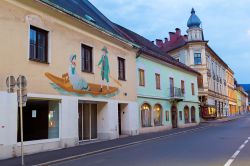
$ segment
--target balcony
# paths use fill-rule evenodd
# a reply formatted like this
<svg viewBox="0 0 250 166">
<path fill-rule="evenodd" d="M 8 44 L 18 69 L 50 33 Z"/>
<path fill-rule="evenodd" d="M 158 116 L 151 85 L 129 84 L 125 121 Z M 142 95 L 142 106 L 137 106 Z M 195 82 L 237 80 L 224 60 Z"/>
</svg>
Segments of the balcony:
<svg viewBox="0 0 250 166">
<path fill-rule="evenodd" d="M 185 94 L 184 89 L 179 88 L 175 87 L 171 87 L 173 88 L 169 88 L 168 91 L 169 96 L 170 100 L 177 102 L 175 101 L 179 102 L 177 101 L 182 101 L 184 97 L 184 92 Z"/>
</svg>

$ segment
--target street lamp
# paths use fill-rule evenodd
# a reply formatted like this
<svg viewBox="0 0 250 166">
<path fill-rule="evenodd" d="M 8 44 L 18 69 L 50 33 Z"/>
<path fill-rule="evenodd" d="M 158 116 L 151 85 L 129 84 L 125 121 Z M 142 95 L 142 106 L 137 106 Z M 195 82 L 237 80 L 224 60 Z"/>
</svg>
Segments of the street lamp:
<svg viewBox="0 0 250 166">
<path fill-rule="evenodd" d="M 20 121 L 21 139 L 21 161 L 23 166 L 24 164 L 24 160 L 23 143 L 23 106 L 26 106 L 27 98 L 27 90 L 26 92 L 27 81 L 25 77 L 26 76 L 20 75 L 19 76 L 16 81 L 14 76 L 8 76 L 6 80 L 6 85 L 8 89 L 7 90 L 8 93 L 14 93 L 15 91 L 15 86 L 16 84 L 18 88 L 17 91 L 17 100 L 19 104 L 20 110 Z"/>
</svg>

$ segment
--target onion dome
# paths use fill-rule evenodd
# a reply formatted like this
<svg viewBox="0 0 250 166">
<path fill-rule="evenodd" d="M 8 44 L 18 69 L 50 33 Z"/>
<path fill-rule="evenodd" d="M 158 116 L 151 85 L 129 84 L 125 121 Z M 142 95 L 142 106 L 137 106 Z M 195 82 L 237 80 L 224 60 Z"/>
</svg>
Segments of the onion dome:
<svg viewBox="0 0 250 166">
<path fill-rule="evenodd" d="M 201 22 L 197 15 L 196 16 L 195 11 L 192 7 L 191 14 L 191 15 L 188 20 L 187 25 L 189 28 L 194 27 L 200 27 Z"/>
</svg>

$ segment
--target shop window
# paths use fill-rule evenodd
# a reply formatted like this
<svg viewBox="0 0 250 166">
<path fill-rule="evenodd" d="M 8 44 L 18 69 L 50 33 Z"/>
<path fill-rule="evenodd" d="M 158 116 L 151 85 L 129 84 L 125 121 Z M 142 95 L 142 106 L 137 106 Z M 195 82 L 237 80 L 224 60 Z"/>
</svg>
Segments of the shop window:
<svg viewBox="0 0 250 166">
<path fill-rule="evenodd" d="M 59 101 L 39 100 L 28 100 L 26 104 L 26 107 L 23 108 L 23 121 L 24 141 L 29 141 L 45 139 L 59 138 Z M 20 141 L 20 119 L 19 110 L 18 113 L 18 137 L 17 139 L 19 143 Z"/>
<path fill-rule="evenodd" d="M 30 30 L 29 47 L 29 59 L 33 61 L 36 61 L 44 63 L 48 63 L 48 31 L 46 31 L 42 29 L 32 26 L 30 26 Z"/>
<path fill-rule="evenodd" d="M 143 104 L 141 107 L 141 123 L 142 127 L 151 127 L 151 106 L 148 104 Z"/>
<path fill-rule="evenodd" d="M 162 123 L 162 106 L 160 104 L 156 104 L 154 107 L 153 117 L 154 115 L 153 119 L 154 117 L 154 125 L 156 126 L 160 126 Z"/>
<path fill-rule="evenodd" d="M 185 123 L 189 123 L 189 108 L 190 107 L 186 106 L 184 108 L 184 115 Z"/>
</svg>

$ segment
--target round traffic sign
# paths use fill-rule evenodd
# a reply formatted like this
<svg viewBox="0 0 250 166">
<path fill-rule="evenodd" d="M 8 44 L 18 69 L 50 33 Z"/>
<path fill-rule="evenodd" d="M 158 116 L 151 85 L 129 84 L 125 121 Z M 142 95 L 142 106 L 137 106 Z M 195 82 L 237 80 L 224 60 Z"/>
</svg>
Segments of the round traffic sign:
<svg viewBox="0 0 250 166">
<path fill-rule="evenodd" d="M 25 77 L 26 76 L 20 75 L 17 80 L 17 84 L 18 88 L 26 88 L 27 84 L 27 81 Z"/>
<path fill-rule="evenodd" d="M 6 80 L 6 86 L 9 88 L 14 88 L 16 84 L 16 82 L 15 77 L 11 75 L 12 76 L 8 76 Z"/>
</svg>

